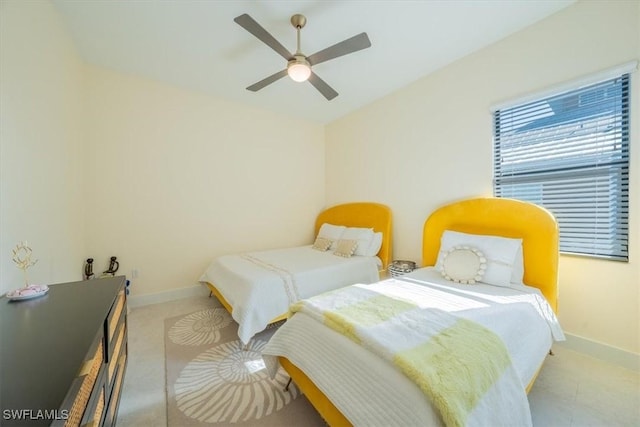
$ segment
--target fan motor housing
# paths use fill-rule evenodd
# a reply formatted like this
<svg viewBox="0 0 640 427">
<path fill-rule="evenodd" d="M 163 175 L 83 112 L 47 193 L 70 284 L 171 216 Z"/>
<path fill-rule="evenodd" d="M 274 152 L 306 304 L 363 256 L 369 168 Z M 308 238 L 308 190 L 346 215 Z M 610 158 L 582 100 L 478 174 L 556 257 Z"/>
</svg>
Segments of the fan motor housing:
<svg viewBox="0 0 640 427">
<path fill-rule="evenodd" d="M 289 67 L 296 64 L 301 64 L 310 67 L 310 65 L 305 56 L 301 54 L 297 54 L 293 56 L 293 58 L 288 61 L 288 65 Z"/>
</svg>

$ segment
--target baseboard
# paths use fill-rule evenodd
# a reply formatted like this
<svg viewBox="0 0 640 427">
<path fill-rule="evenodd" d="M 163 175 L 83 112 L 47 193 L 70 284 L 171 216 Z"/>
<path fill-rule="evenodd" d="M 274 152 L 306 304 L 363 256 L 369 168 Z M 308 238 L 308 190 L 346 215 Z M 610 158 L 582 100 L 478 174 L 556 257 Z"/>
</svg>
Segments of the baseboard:
<svg viewBox="0 0 640 427">
<path fill-rule="evenodd" d="M 566 341 L 556 343 L 559 345 L 583 354 L 638 372 L 640 372 L 640 355 L 633 353 L 611 346 L 574 335 L 568 334 L 565 331 Z"/>
<path fill-rule="evenodd" d="M 196 296 L 202 296 L 209 295 L 209 288 L 202 284 L 192 286 L 151 294 L 136 296 L 129 296 L 127 303 L 130 308 L 140 307 L 142 306 L 166 302 Z"/>
</svg>

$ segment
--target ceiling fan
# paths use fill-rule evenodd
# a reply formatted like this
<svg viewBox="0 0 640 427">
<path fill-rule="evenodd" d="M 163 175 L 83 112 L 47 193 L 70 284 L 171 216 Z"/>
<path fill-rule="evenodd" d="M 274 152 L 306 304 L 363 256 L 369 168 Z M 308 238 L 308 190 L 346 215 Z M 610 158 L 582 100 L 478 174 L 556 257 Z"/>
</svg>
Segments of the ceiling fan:
<svg viewBox="0 0 640 427">
<path fill-rule="evenodd" d="M 306 17 L 300 14 L 296 14 L 291 17 L 291 23 L 297 31 L 297 47 L 296 52 L 292 54 L 257 22 L 246 13 L 235 18 L 234 21 L 283 57 L 287 62 L 287 68 L 272 75 L 246 88 L 248 90 L 255 92 L 278 80 L 287 75 L 293 80 L 299 82 L 309 81 L 328 101 L 333 99 L 339 94 L 311 69 L 315 65 L 370 47 L 371 43 L 368 37 L 364 32 L 315 53 L 307 57 L 300 51 L 300 30 L 306 25 Z"/>
</svg>

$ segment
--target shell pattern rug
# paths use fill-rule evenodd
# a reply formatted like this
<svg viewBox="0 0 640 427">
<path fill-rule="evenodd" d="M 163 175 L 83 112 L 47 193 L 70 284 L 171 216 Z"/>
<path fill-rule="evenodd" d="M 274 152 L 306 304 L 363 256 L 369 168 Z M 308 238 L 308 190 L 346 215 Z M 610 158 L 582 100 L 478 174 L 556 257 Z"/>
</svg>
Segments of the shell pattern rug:
<svg viewBox="0 0 640 427">
<path fill-rule="evenodd" d="M 272 325 L 254 337 L 245 348 L 237 337 L 238 326 L 225 309 L 213 304 L 211 308 L 165 320 L 165 350 L 167 391 L 167 421 L 169 427 L 178 426 L 325 426 L 326 424 L 293 383 L 285 390 L 289 377 L 282 367 L 274 379 L 270 378 L 265 368 L 261 353 L 264 346 L 280 324 Z"/>
</svg>

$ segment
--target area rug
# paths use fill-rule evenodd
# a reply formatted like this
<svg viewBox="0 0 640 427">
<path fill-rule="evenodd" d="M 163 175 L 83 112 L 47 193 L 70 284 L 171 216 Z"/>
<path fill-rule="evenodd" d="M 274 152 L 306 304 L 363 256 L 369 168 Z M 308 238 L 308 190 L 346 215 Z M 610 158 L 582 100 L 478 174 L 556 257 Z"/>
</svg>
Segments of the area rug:
<svg viewBox="0 0 640 427">
<path fill-rule="evenodd" d="M 279 324 L 270 327 L 253 338 L 247 346 L 243 346 L 237 335 L 238 326 L 224 308 L 214 307 L 165 320 L 165 347 L 167 410 L 168 427 L 200 426 L 327 426 L 293 382 L 285 391 L 289 378 L 286 372 L 281 368 L 275 378 L 271 379 L 265 369 L 261 353 L 268 340 L 278 328 Z"/>
</svg>

